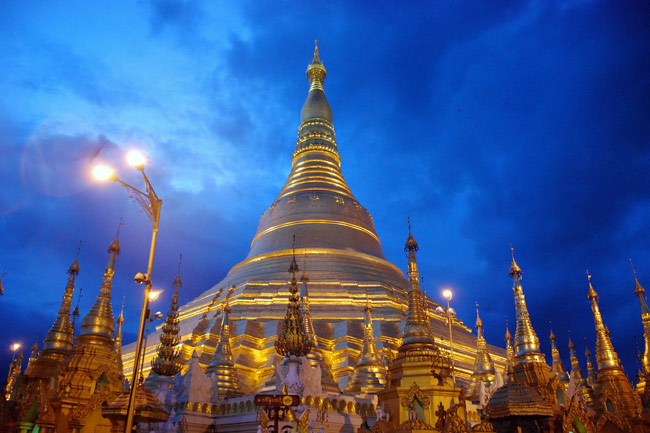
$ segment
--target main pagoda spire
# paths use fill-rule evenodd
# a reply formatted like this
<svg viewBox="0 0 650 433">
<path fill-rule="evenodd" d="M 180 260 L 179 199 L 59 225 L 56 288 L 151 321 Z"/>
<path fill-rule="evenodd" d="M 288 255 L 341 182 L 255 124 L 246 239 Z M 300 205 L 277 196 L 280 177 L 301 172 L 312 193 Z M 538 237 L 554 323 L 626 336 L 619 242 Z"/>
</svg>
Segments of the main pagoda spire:
<svg viewBox="0 0 650 433">
<path fill-rule="evenodd" d="M 325 94 L 323 85 L 327 72 L 319 56 L 318 44 L 316 45 L 313 59 L 307 67 L 306 75 L 309 81 L 309 90 L 301 111 L 298 137 L 292 159 L 292 169 L 287 181 L 274 203 L 261 217 L 257 232 L 251 244 L 249 259 L 284 247 L 285 255 L 290 253 L 288 242 L 292 234 L 298 235 L 299 248 L 309 247 L 312 255 L 322 252 L 314 248 L 327 249 L 331 255 L 331 249 L 368 254 L 385 260 L 370 214 L 357 201 L 342 175 L 340 158 L 332 122 L 332 111 Z"/>
</svg>

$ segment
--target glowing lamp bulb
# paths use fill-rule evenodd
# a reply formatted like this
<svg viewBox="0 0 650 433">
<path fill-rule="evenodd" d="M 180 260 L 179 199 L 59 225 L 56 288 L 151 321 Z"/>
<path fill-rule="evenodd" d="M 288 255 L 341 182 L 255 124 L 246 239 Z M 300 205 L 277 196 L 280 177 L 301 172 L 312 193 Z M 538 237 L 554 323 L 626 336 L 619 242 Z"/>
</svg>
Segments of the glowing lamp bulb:
<svg viewBox="0 0 650 433">
<path fill-rule="evenodd" d="M 115 178 L 114 170 L 107 165 L 99 164 L 94 167 L 92 171 L 93 177 L 98 180 L 103 181 Z"/>
<path fill-rule="evenodd" d="M 131 150 L 133 151 L 128 152 L 126 156 L 126 160 L 128 164 L 136 168 L 143 168 L 146 161 L 146 160 L 144 156 L 140 151 L 136 150 Z"/>
<path fill-rule="evenodd" d="M 156 301 L 159 297 L 161 293 L 161 291 L 155 291 L 151 290 L 149 294 L 149 298 L 150 302 L 152 302 Z"/>
<path fill-rule="evenodd" d="M 447 289 L 444 289 L 442 293 L 443 297 L 448 301 L 450 301 L 452 298 L 452 294 L 451 290 Z"/>
<path fill-rule="evenodd" d="M 14 351 L 18 350 L 21 346 L 20 343 L 13 343 L 11 347 L 13 351 Z"/>
</svg>

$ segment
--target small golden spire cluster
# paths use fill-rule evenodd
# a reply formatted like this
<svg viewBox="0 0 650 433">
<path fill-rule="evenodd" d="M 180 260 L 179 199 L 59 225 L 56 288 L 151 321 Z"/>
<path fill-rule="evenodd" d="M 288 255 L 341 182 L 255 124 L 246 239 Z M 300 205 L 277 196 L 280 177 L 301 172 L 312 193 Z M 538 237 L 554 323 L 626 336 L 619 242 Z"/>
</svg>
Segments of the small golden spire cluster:
<svg viewBox="0 0 650 433">
<path fill-rule="evenodd" d="M 181 370 L 182 366 L 180 359 L 180 348 L 176 348 L 180 342 L 180 334 L 178 304 L 178 290 L 182 285 L 182 281 L 180 275 L 180 269 L 182 258 L 182 253 L 179 260 L 178 271 L 173 283 L 174 292 L 171 304 L 160 337 L 160 345 L 157 351 L 157 357 L 152 360 L 152 369 L 158 374 L 164 376 L 174 376 Z"/>
<path fill-rule="evenodd" d="M 289 289 L 290 293 L 287 311 L 282 328 L 275 342 L 275 348 L 278 354 L 284 357 L 289 357 L 293 356 L 297 357 L 306 355 L 311 351 L 312 343 L 309 337 L 304 331 L 303 318 L 301 312 L 296 275 L 299 269 L 295 256 L 295 236 L 294 234 L 293 249 L 293 258 L 288 271 L 292 276 Z"/>
</svg>

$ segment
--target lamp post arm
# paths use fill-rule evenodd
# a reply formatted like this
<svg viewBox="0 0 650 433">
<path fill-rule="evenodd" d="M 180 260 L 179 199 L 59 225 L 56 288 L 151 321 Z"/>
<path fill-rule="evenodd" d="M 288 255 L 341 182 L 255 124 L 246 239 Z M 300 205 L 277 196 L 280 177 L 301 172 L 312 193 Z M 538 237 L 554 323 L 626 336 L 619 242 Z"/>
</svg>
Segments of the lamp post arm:
<svg viewBox="0 0 650 433">
<path fill-rule="evenodd" d="M 129 197 L 139 204 L 141 208 L 152 224 L 155 230 L 157 230 L 162 202 L 157 195 L 144 171 L 145 170 L 140 170 L 145 182 L 145 188 L 146 192 L 138 189 L 116 177 L 113 179 L 121 184 L 126 190 Z"/>
</svg>

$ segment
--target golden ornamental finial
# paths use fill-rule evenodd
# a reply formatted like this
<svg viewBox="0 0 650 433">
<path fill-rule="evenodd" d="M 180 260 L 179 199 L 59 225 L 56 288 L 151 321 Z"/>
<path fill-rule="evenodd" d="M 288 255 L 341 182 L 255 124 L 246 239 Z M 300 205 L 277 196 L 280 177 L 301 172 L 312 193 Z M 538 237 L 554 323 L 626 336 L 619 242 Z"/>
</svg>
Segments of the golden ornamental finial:
<svg viewBox="0 0 650 433">
<path fill-rule="evenodd" d="M 476 307 L 476 312 L 477 314 L 476 325 L 475 325 L 478 329 L 478 327 L 482 327 L 483 325 L 479 315 L 479 305 L 478 301 L 475 301 Z"/>
<path fill-rule="evenodd" d="M 520 279 L 522 275 L 522 271 L 521 269 L 516 262 L 514 256 L 514 248 L 512 247 L 512 243 L 510 243 L 511 255 L 512 259 L 511 262 L 511 266 L 509 270 L 509 274 L 512 278 L 516 277 Z"/>
<path fill-rule="evenodd" d="M 405 245 L 404 251 L 407 253 L 407 258 L 411 250 L 415 255 L 419 249 L 418 243 L 417 242 L 412 235 L 410 217 L 407 217 L 409 234 L 408 235 Z"/>
<path fill-rule="evenodd" d="M 631 257 L 629 260 L 634 275 L 635 281 L 635 292 L 634 292 L 636 296 L 641 297 L 645 294 L 645 289 L 643 288 L 638 280 L 636 272 L 632 262 L 632 261 Z"/>
<path fill-rule="evenodd" d="M 591 281 L 591 277 L 592 277 L 588 269 L 587 268 L 586 273 L 588 280 L 589 290 L 588 295 L 588 299 L 594 299 L 598 300 L 598 296 L 592 285 Z"/>
<path fill-rule="evenodd" d="M 288 272 L 292 274 L 295 280 L 295 274 L 297 274 L 300 270 L 297 263 L 295 253 L 295 234 L 293 235 L 292 248 L 293 254 L 292 261 L 288 270 Z"/>
</svg>

